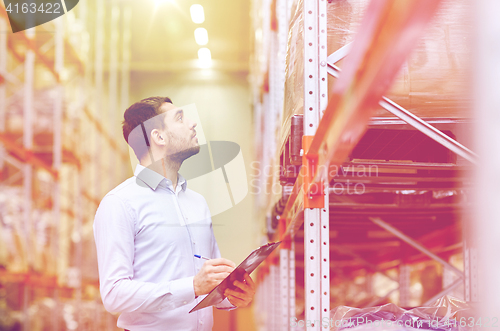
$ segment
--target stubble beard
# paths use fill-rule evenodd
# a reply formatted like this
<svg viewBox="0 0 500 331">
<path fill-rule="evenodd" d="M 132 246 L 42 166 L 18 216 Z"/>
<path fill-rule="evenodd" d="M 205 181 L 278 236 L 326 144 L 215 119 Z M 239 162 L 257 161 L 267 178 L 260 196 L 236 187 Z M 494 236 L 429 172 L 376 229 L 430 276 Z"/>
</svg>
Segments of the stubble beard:
<svg viewBox="0 0 500 331">
<path fill-rule="evenodd" d="M 181 163 L 188 158 L 199 153 L 200 149 L 199 143 L 194 146 L 188 147 L 189 148 L 184 148 L 179 151 L 176 152 L 169 155 L 167 155 L 167 158 L 172 160 L 172 161 Z M 169 133 L 169 142 L 172 144 L 178 145 L 182 145 L 182 140 L 177 138 Z"/>
<path fill-rule="evenodd" d="M 199 145 L 196 146 L 188 148 L 176 153 L 166 156 L 169 158 L 174 161 L 178 162 L 182 162 L 188 158 L 199 153 L 200 149 Z"/>
</svg>

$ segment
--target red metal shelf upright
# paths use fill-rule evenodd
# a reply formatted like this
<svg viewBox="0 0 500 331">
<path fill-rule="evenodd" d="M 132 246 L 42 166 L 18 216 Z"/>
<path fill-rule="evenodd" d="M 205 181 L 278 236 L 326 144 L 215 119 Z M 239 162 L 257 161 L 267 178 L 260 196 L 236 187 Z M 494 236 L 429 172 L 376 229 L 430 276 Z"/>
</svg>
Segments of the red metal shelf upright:
<svg viewBox="0 0 500 331">
<path fill-rule="evenodd" d="M 0 286 L 10 294 L 18 288 L 18 306 L 1 306 L 16 313 L 24 330 L 32 329 L 36 325 L 53 330 L 70 329 L 101 329 L 106 319 L 113 317 L 103 310 L 98 293 L 96 258 L 91 251 L 93 244 L 92 223 L 96 208 L 105 191 L 118 183 L 121 177 L 130 176 L 129 156 L 126 144 L 117 144 L 114 138 L 118 133 L 103 119 L 119 122 L 118 110 L 128 106 L 130 59 L 130 30 L 131 8 L 127 3 L 108 3 L 100 1 L 83 1 L 65 15 L 39 26 L 12 34 L 5 7 L 0 5 L 0 176 L 3 194 L 2 206 L 0 218 L 11 220 L 0 224 L 0 233 L 11 239 L 12 247 L 1 241 L 0 251 L 5 252 L 0 259 Z M 46 316 L 29 314 L 48 302 L 52 304 L 51 313 Z M 63 326 L 62 305 L 78 313 L 66 317 Z M 94 9 L 99 12 L 97 21 L 87 12 Z M 103 44 L 106 38 L 110 39 L 109 55 Z M 89 307 L 94 310 L 91 323 L 87 320 Z M 110 19 L 105 21 L 105 14 L 109 9 Z M 45 321 L 33 321 L 36 317 Z M 97 54 L 93 60 L 90 54 Z M 107 60 L 110 66 L 103 66 Z"/>
</svg>

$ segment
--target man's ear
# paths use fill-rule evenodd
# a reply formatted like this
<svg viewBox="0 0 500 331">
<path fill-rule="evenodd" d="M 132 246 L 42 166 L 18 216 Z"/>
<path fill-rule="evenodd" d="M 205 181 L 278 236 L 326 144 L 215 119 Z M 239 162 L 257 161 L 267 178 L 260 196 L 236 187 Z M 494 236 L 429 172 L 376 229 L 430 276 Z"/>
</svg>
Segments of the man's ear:
<svg viewBox="0 0 500 331">
<path fill-rule="evenodd" d="M 165 145 L 166 141 L 165 142 L 164 134 L 160 131 L 157 129 L 155 129 L 151 131 L 151 141 L 155 143 L 157 145 L 161 145 L 161 146 Z"/>
</svg>

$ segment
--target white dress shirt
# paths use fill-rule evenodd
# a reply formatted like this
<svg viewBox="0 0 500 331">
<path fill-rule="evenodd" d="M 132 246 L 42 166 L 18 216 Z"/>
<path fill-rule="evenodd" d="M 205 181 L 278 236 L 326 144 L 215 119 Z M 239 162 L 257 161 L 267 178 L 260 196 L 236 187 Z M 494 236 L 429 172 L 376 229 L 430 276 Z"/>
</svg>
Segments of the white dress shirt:
<svg viewBox="0 0 500 331">
<path fill-rule="evenodd" d="M 209 209 L 203 196 L 187 188 L 187 181 L 179 175 L 175 193 L 171 181 L 154 171 L 138 164 L 134 175 L 108 193 L 101 202 L 96 213 L 94 223 L 94 234 L 97 249 L 101 296 L 106 310 L 121 313 L 117 325 L 130 331 L 191 330 L 211 330 L 213 323 L 212 307 L 202 309 L 192 313 L 188 313 L 204 296 L 195 298 L 193 280 L 205 261 L 194 256 L 195 254 L 210 258 L 219 258 L 220 254 L 213 232 Z M 226 299 L 216 307 L 224 309 L 234 307 Z"/>
</svg>

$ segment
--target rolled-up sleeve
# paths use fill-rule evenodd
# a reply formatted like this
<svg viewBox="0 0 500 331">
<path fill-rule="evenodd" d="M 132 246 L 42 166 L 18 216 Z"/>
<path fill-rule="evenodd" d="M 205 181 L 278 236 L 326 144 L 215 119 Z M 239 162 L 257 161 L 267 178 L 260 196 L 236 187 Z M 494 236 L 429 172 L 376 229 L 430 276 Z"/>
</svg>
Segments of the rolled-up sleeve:
<svg viewBox="0 0 500 331">
<path fill-rule="evenodd" d="M 134 243 L 135 231 L 135 218 L 132 211 L 125 201 L 112 194 L 106 196 L 102 201 L 96 213 L 93 227 L 97 253 L 101 295 L 105 309 L 111 312 L 155 312 L 165 309 L 174 309 L 191 302 L 195 299 L 193 283 L 193 277 L 189 277 L 156 283 L 133 280 Z"/>
</svg>

